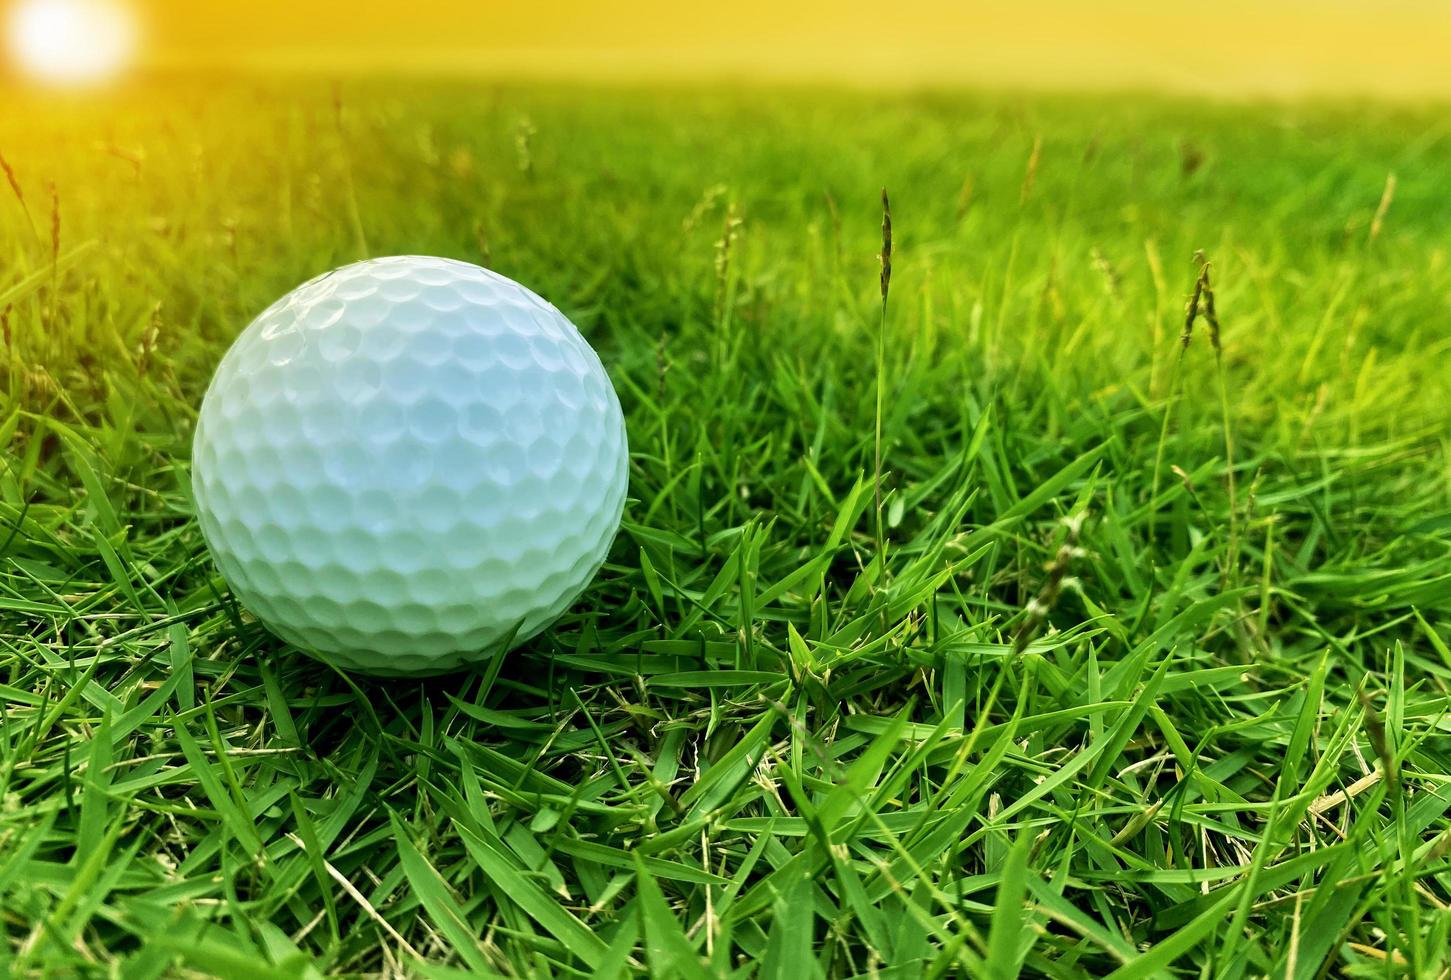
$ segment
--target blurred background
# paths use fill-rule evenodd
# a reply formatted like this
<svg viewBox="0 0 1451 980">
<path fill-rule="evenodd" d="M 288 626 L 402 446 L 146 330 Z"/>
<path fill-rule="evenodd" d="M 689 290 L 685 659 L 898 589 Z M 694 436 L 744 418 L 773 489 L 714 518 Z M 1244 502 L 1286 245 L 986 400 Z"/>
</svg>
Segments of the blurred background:
<svg viewBox="0 0 1451 980">
<path fill-rule="evenodd" d="M 380 70 L 528 77 L 825 82 L 876 88 L 968 85 L 1071 90 L 1138 89 L 1240 96 L 1348 95 L 1422 97 L 1451 94 L 1451 4 L 1430 0 L 1221 0 L 1213 4 L 1054 0 L 893 0 L 889 3 L 747 0 L 717 5 L 638 0 L 623 3 L 441 0 L 406 4 L 358 3 L 345 0 L 256 0 L 250 3 L 195 3 L 188 0 L 6 0 L 9 77 L 74 84 L 154 70 L 251 69 L 344 73 Z"/>
</svg>

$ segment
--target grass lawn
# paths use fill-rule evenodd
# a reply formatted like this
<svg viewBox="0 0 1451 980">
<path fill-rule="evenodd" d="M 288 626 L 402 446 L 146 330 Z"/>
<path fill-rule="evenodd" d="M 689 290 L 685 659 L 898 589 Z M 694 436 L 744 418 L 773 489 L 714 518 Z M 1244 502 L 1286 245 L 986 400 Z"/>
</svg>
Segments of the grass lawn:
<svg viewBox="0 0 1451 980">
<path fill-rule="evenodd" d="M 174 80 L 81 103 L 7 95 L 0 123 L 0 312 L 4 341 L 0 444 L 0 973 L 21 976 L 745 976 L 1445 976 L 1451 968 L 1451 195 L 1451 131 L 1444 112 L 1378 106 L 1206 104 L 1155 99 L 516 87 L 451 82 Z M 585 596 L 551 631 L 471 674 L 386 684 L 340 675 L 272 637 L 233 602 L 204 550 L 187 489 L 191 430 L 207 379 L 230 340 L 274 298 L 317 273 L 365 255 L 436 253 L 484 263 L 554 300 L 599 350 L 624 402 L 632 453 L 630 502 L 609 562 Z M 892 271 L 885 315 L 879 285 L 883 186 L 891 193 Z M 1216 311 L 1184 331 L 1203 250 Z"/>
</svg>

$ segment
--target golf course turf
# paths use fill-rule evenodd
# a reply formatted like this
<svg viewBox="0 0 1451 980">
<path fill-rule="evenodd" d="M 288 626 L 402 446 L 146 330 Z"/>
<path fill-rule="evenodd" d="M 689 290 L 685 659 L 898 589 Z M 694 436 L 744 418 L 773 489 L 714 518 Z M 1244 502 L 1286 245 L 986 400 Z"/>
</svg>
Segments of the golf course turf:
<svg viewBox="0 0 1451 980">
<path fill-rule="evenodd" d="M 1148 97 L 501 85 L 478 81 L 172 78 L 63 104 L 20 95 L 0 114 L 0 371 L 0 973 L 19 976 L 823 976 L 1444 976 L 1451 961 L 1451 130 L 1445 111 L 1366 104 L 1211 103 Z M 550 631 L 471 672 L 414 682 L 345 676 L 276 640 L 235 604 L 208 556 L 190 507 L 189 444 L 201 394 L 226 345 L 264 306 L 313 275 L 369 255 L 436 254 L 486 264 L 554 302 L 599 352 L 625 407 L 632 463 L 623 527 L 597 580 Z M 883 187 L 891 204 L 891 277 L 883 298 Z"/>
</svg>

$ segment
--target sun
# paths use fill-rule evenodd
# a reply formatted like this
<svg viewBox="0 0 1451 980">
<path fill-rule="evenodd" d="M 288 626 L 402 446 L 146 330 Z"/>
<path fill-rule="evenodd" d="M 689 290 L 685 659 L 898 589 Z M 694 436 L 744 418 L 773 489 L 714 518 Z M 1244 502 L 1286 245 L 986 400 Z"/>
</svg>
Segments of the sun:
<svg viewBox="0 0 1451 980">
<path fill-rule="evenodd" d="M 20 0 L 12 7 L 8 20 L 8 44 L 15 63 L 23 73 L 39 81 L 61 85 L 85 85 L 106 81 L 118 75 L 130 62 L 135 48 L 137 25 L 131 9 L 116 0 Z"/>
</svg>

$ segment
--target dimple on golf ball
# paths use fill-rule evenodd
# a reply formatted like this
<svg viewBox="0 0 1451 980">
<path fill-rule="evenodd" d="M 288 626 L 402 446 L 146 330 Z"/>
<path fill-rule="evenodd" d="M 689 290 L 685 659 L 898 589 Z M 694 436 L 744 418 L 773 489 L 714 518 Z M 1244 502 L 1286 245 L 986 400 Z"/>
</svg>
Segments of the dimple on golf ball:
<svg viewBox="0 0 1451 980">
<path fill-rule="evenodd" d="M 455 669 L 538 634 L 580 595 L 600 567 L 619 526 L 627 487 L 627 436 L 618 397 L 597 355 L 560 311 L 520 284 L 469 263 L 404 255 L 359 262 L 318 277 L 281 298 L 248 326 L 223 358 L 202 403 L 194 439 L 192 483 L 199 524 L 217 565 L 236 598 L 278 636 L 341 667 L 377 674 L 428 674 Z"/>
</svg>

